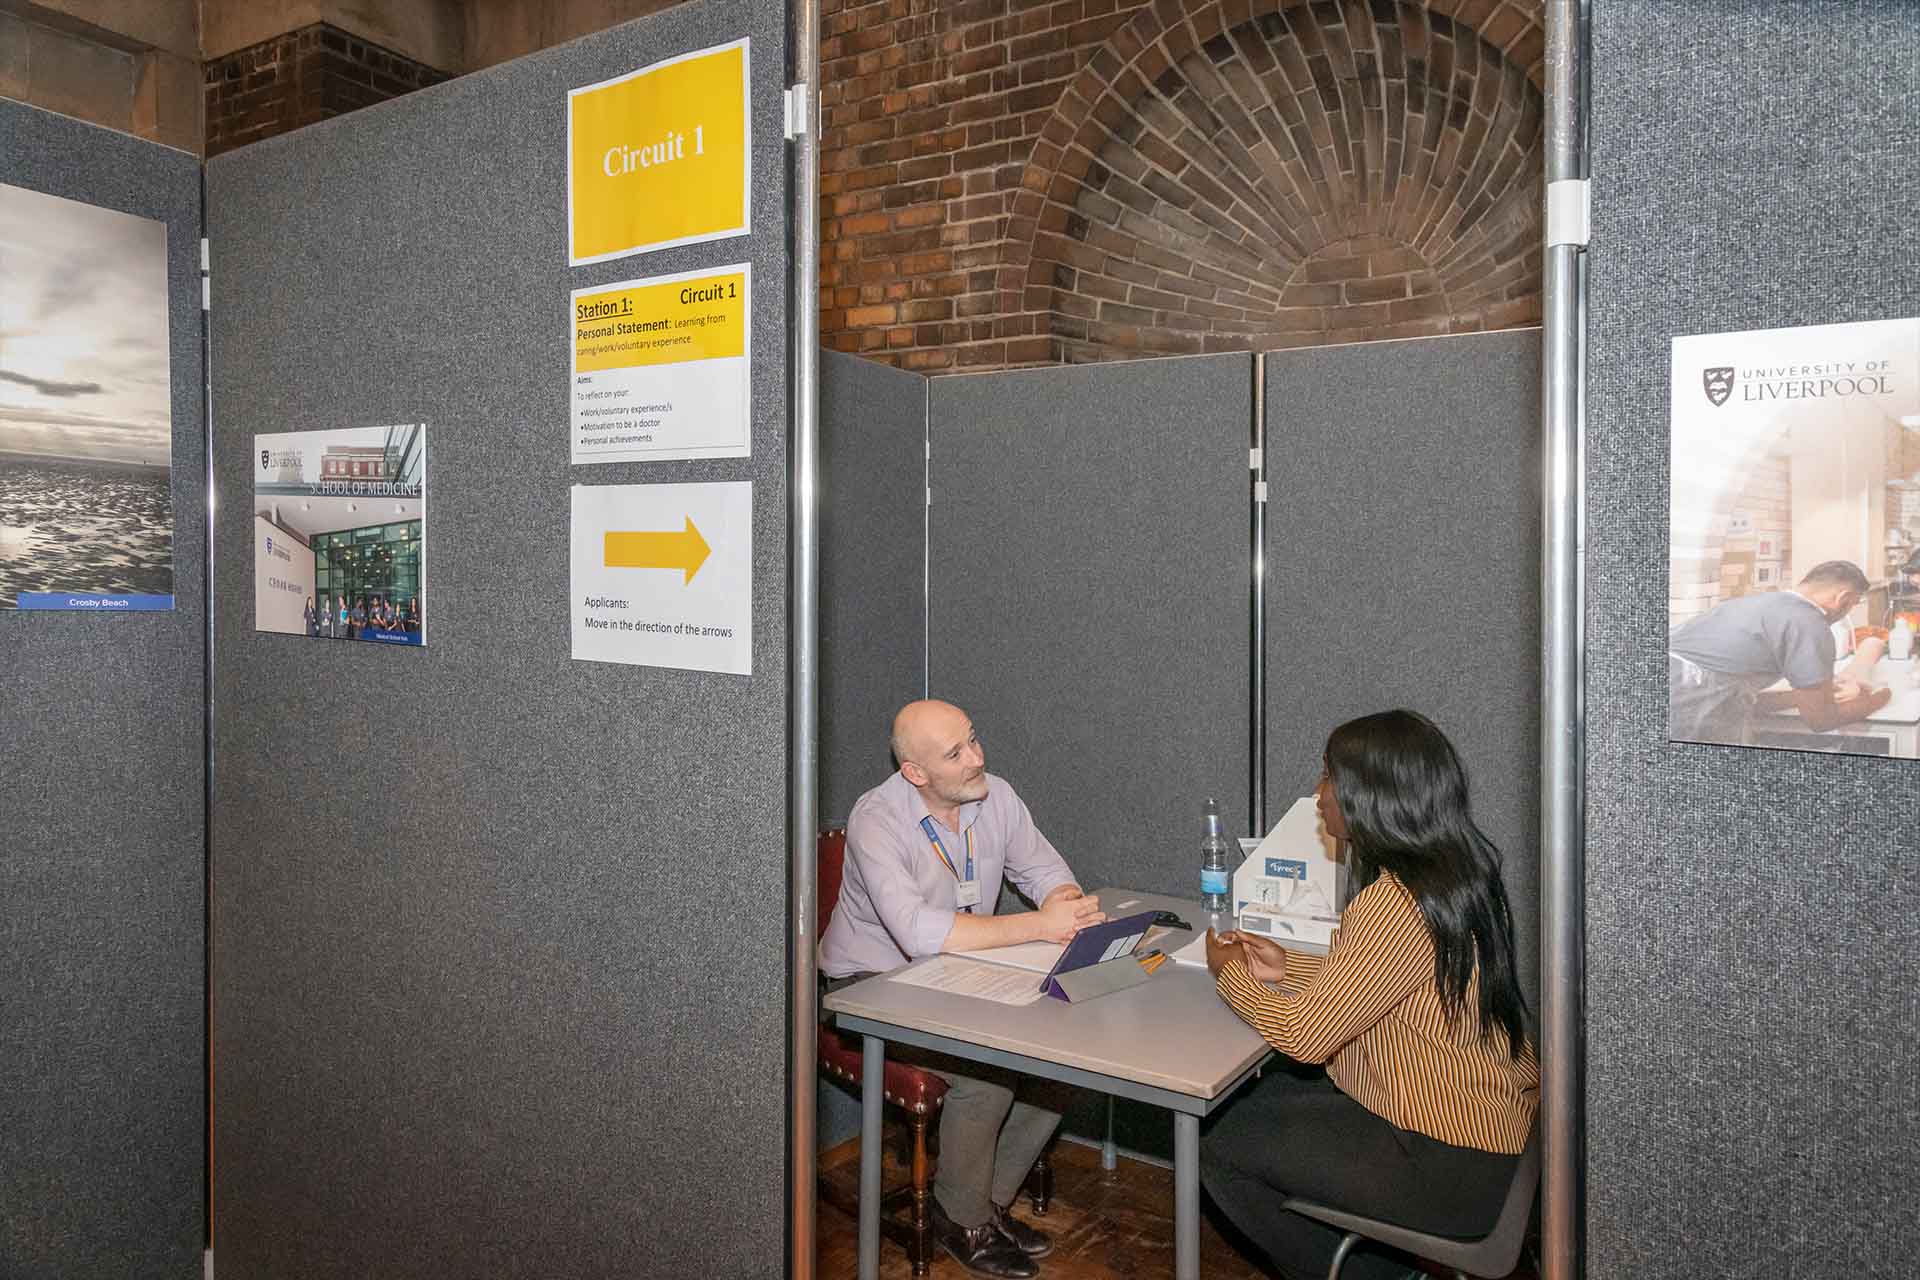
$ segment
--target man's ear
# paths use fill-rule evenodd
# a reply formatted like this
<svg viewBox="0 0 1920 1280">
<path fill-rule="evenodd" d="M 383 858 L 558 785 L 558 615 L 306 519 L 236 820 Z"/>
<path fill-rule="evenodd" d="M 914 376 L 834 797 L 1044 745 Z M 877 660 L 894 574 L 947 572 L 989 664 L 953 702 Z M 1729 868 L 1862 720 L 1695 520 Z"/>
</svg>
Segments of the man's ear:
<svg viewBox="0 0 1920 1280">
<path fill-rule="evenodd" d="M 928 784 L 929 776 L 919 765 L 909 761 L 903 761 L 900 765 L 900 771 L 910 784 L 920 788 Z"/>
</svg>

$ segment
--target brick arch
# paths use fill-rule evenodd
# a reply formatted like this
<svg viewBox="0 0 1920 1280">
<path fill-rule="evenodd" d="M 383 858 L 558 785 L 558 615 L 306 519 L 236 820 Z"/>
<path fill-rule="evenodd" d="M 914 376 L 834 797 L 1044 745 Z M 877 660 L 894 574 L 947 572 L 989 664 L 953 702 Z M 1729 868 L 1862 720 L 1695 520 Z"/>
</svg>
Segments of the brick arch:
<svg viewBox="0 0 1920 1280">
<path fill-rule="evenodd" d="M 1028 162 L 1010 233 L 1027 232 L 1025 287 L 1003 292 L 1001 311 L 1041 313 L 1061 355 L 1081 359 L 1152 352 L 1243 350 L 1502 327 L 1538 321 L 1543 147 L 1539 24 L 1509 0 L 1344 0 L 1210 0 L 1190 13 L 1165 16 L 1165 4 L 1138 10 L 1086 63 L 1043 128 Z"/>
</svg>

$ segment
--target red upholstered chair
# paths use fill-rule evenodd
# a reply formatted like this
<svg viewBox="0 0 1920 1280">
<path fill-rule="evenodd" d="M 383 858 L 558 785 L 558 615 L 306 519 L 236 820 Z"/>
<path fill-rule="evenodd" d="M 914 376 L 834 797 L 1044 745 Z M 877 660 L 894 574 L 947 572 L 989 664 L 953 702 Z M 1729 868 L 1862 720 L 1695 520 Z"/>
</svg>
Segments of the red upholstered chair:
<svg viewBox="0 0 1920 1280">
<path fill-rule="evenodd" d="M 915 1277 L 928 1273 L 933 1248 L 928 1207 L 933 1170 L 927 1143 L 930 1121 L 940 1108 L 949 1086 L 934 1073 L 888 1059 L 884 1067 L 883 1086 L 885 1102 L 906 1112 L 911 1132 L 911 1184 L 882 1197 L 882 1233 L 907 1251 Z M 841 893 L 847 833 L 842 827 L 822 830 L 818 843 L 817 919 L 823 935 Z M 862 1047 L 859 1037 L 842 1033 L 824 1020 L 818 1036 L 820 1068 L 859 1091 L 862 1083 Z M 821 1178 L 820 1197 L 856 1218 L 858 1207 Z M 897 1213 L 904 1202 L 910 1202 L 910 1216 L 903 1221 Z"/>
</svg>

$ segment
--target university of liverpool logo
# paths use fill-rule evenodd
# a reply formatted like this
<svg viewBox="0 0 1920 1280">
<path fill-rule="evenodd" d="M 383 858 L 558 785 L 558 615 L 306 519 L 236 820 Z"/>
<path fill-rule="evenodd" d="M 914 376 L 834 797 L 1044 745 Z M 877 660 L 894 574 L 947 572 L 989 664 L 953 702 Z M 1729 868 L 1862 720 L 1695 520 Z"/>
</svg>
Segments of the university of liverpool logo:
<svg viewBox="0 0 1920 1280">
<path fill-rule="evenodd" d="M 1703 385 L 1706 397 L 1714 407 L 1718 407 L 1724 404 L 1729 398 L 1733 390 L 1735 369 L 1731 366 L 1704 368 L 1702 375 Z"/>
</svg>

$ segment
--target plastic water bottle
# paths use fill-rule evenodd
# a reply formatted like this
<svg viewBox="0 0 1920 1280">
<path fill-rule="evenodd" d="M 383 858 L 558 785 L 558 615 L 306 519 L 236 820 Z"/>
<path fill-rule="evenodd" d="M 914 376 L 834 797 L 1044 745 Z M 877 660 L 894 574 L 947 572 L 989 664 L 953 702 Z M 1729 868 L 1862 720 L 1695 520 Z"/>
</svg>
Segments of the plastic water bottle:
<svg viewBox="0 0 1920 1280">
<path fill-rule="evenodd" d="M 1895 661 L 1908 661 L 1914 656 L 1915 632 L 1908 620 L 1904 617 L 1899 619 L 1890 633 L 1887 657 Z"/>
<path fill-rule="evenodd" d="M 1230 905 L 1230 885 L 1228 857 L 1228 843 L 1224 835 L 1222 820 L 1216 800 L 1210 797 L 1207 801 L 1204 819 L 1204 833 L 1201 848 L 1201 904 L 1208 913 L 1226 912 Z"/>
</svg>

